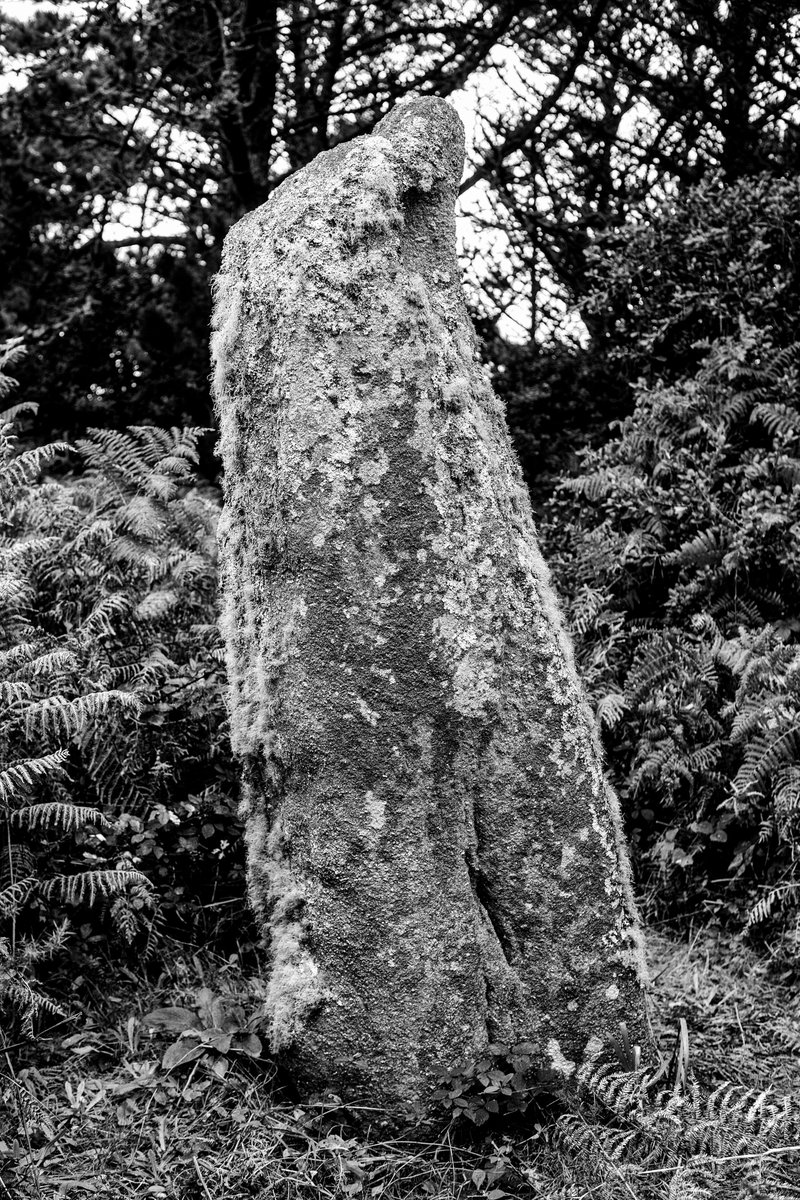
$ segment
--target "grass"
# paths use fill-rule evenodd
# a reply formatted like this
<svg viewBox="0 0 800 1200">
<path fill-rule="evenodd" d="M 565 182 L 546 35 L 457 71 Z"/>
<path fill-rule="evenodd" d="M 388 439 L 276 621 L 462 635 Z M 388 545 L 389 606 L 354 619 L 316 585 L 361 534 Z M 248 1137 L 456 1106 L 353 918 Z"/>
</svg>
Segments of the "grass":
<svg viewBox="0 0 800 1200">
<path fill-rule="evenodd" d="M 6 1112 L 0 1109 L 0 1200 L 50 1200 L 97 1195 L 115 1200 L 245 1200 L 377 1198 L 381 1200 L 498 1200 L 506 1195 L 541 1200 L 698 1199 L 712 1194 L 696 1187 L 671 1123 L 672 1151 L 643 1159 L 641 1129 L 620 1148 L 632 1127 L 616 1120 L 620 1072 L 598 1082 L 589 1104 L 557 1123 L 542 1111 L 529 1112 L 512 1127 L 463 1128 L 452 1125 L 390 1137 L 363 1114 L 345 1113 L 332 1099 L 294 1100 L 260 1049 L 263 965 L 252 959 L 173 950 L 158 978 L 116 968 L 112 990 L 78 979 L 68 1019 L 27 1047 L 10 1048 L 2 1065 Z M 650 939 L 656 1013 L 664 1045 L 672 1045 L 680 1017 L 687 1021 L 694 1074 L 707 1093 L 726 1079 L 747 1085 L 755 1097 L 770 1085 L 778 1096 L 800 1096 L 800 1003 L 788 984 L 775 979 L 767 961 L 731 935 L 699 929 L 682 939 L 654 930 Z M 765 1124 L 758 1113 L 749 1119 L 753 1145 L 704 1144 L 703 1165 L 712 1160 L 721 1182 L 712 1197 L 759 1197 L 749 1161 L 767 1153 L 759 1138 Z M 773 1147 L 790 1188 L 794 1142 Z M 191 1057 L 168 1070 L 163 1057 L 173 1043 L 187 1048 Z M 763 1193 L 764 1200 L 800 1194 L 800 1189 Z"/>
<path fill-rule="evenodd" d="M 690 1034 L 694 1069 L 699 1080 L 710 1088 L 725 1079 L 757 1089 L 771 1087 L 781 1094 L 800 1095 L 800 992 L 771 965 L 769 954 L 759 953 L 745 940 L 702 925 L 678 940 L 653 928 L 649 933 L 648 944 L 650 967 L 655 986 L 654 1008 L 657 1032 L 665 1039 L 680 1017 L 686 1018 Z"/>
</svg>

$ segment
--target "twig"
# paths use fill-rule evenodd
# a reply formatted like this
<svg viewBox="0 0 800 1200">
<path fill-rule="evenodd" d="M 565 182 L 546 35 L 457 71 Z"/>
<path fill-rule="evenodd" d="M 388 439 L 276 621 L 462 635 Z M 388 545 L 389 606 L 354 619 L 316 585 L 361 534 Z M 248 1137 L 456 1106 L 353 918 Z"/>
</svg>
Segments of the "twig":
<svg viewBox="0 0 800 1200">
<path fill-rule="evenodd" d="M 185 1099 L 189 1088 L 200 1064 L 202 1060 L 202 1055 L 200 1058 L 196 1059 L 188 1078 L 179 1098 L 179 1102 L 183 1102 Z"/>
<path fill-rule="evenodd" d="M 20 1088 L 9 1054 L 4 1048 L 3 1053 L 12 1083 L 15 1087 L 15 1103 L 19 1116 L 27 1149 L 27 1156 L 31 1166 L 33 1183 L 37 1197 L 41 1200 L 42 1194 L 39 1182 L 39 1173 L 38 1166 L 34 1159 L 26 1115 L 24 1106 L 17 1096 Z"/>
<path fill-rule="evenodd" d="M 734 1007 L 740 1032 L 743 1047 L 746 1047 L 747 1043 L 741 1020 L 738 1005 L 735 1001 Z"/>
<path fill-rule="evenodd" d="M 206 1200 L 213 1200 L 201 1171 L 197 1157 L 193 1156 L 192 1161 L 198 1178 L 206 1197 Z"/>
</svg>

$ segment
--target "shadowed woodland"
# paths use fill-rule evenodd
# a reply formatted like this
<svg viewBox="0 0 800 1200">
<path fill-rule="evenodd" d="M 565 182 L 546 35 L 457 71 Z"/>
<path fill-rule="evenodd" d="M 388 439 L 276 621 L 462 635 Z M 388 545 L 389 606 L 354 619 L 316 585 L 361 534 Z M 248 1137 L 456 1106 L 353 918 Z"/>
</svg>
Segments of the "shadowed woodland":
<svg viewBox="0 0 800 1200">
<path fill-rule="evenodd" d="M 800 1197 L 800 1003 L 800 538 L 800 141 L 800 4 L 716 0 L 636 3 L 258 3 L 248 0 L 0 4 L 0 630 L 0 1197 L 383 1197 L 685 1200 Z M 503 402 L 623 813 L 648 944 L 659 1062 L 643 1062 L 626 1029 L 582 1063 L 568 1093 L 540 1070 L 529 1046 L 498 1044 L 438 1080 L 436 1121 L 398 1132 L 381 1113 L 328 1093 L 302 1097 L 271 1049 L 263 1012 L 268 959 L 248 903 L 238 773 L 229 742 L 217 592 L 216 527 L 221 501 L 208 346 L 212 284 L 227 229 L 321 152 L 366 133 L 407 95 L 447 98 L 467 125 L 468 157 L 456 214 L 468 301 L 494 388 Z"/>
</svg>

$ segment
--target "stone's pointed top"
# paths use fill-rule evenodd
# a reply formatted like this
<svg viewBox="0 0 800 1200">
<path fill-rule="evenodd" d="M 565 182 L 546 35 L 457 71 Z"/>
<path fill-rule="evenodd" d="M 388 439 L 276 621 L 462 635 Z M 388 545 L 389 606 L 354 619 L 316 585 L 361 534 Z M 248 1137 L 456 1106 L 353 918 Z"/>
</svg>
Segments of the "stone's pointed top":
<svg viewBox="0 0 800 1200">
<path fill-rule="evenodd" d="M 414 175 L 419 175 L 419 186 L 428 191 L 436 180 L 441 180 L 454 189 L 458 186 L 463 170 L 465 151 L 464 127 L 457 113 L 446 101 L 436 97 L 413 97 L 400 103 L 375 126 L 374 135 L 384 137 L 390 142 L 404 166 Z"/>
</svg>

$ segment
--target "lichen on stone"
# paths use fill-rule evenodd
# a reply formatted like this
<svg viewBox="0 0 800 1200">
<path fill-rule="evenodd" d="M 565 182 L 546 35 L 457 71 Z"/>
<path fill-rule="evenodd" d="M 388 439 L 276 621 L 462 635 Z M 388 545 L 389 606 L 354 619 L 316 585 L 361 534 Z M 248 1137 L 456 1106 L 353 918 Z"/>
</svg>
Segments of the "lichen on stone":
<svg viewBox="0 0 800 1200">
<path fill-rule="evenodd" d="M 398 1107 L 424 1105 L 438 1071 L 479 1053 L 493 1040 L 532 1041 L 563 1074 L 578 1059 L 588 1031 L 613 1032 L 621 1019 L 645 1041 L 644 963 L 618 806 L 604 776 L 600 745 L 546 566 L 539 551 L 527 492 L 468 317 L 455 254 L 454 203 L 463 161 L 463 130 L 444 101 L 418 99 L 399 106 L 370 134 L 321 155 L 229 233 L 217 285 L 212 352 L 226 485 L 220 549 L 232 745 L 245 770 L 249 887 L 272 950 L 267 1002 L 276 1046 L 290 1056 L 299 1080 Z"/>
</svg>

